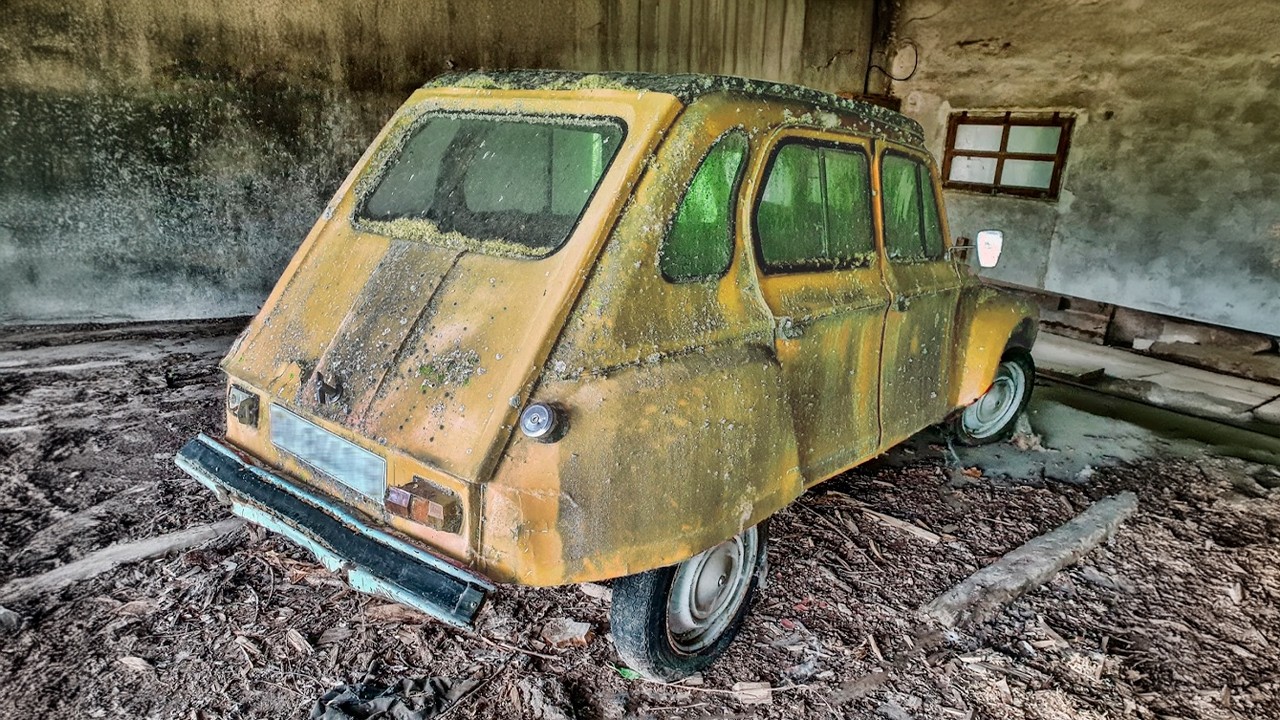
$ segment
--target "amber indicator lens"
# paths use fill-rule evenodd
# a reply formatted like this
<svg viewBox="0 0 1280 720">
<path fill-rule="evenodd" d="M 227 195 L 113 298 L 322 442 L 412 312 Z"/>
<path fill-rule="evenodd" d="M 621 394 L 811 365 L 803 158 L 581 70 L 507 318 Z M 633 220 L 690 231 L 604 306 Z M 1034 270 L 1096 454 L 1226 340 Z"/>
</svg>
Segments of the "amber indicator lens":
<svg viewBox="0 0 1280 720">
<path fill-rule="evenodd" d="M 451 533 L 459 533 L 462 525 L 462 509 L 460 497 L 453 491 L 419 477 L 414 477 L 410 483 L 402 487 L 388 487 L 383 507 L 389 512 L 429 527 Z"/>
</svg>

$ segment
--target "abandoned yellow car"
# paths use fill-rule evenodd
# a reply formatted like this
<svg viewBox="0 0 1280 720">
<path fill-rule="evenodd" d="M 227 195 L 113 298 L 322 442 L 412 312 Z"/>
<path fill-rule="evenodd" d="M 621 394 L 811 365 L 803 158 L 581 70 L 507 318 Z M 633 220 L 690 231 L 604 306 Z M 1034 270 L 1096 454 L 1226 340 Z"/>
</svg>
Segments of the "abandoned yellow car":
<svg viewBox="0 0 1280 720">
<path fill-rule="evenodd" d="M 248 519 L 296 540 L 357 589 L 391 598 L 457 626 L 469 627 L 494 584 L 556 585 L 613 579 L 612 632 L 621 659 L 646 676 L 671 679 L 703 667 L 724 650 L 740 625 L 766 563 L 765 521 L 811 486 L 875 456 L 928 426 L 945 421 L 963 443 L 1007 438 L 1031 391 L 1035 317 L 1029 305 L 980 284 L 948 238 L 935 163 L 924 149 L 920 125 L 888 109 L 797 87 L 727 77 L 511 72 L 444 76 L 414 93 L 372 144 L 311 231 L 261 310 L 222 362 L 228 377 L 225 439 L 199 436 L 182 449 L 177 463 Z M 998 253 L 1001 237 L 992 231 L 978 238 L 982 255 Z"/>
</svg>

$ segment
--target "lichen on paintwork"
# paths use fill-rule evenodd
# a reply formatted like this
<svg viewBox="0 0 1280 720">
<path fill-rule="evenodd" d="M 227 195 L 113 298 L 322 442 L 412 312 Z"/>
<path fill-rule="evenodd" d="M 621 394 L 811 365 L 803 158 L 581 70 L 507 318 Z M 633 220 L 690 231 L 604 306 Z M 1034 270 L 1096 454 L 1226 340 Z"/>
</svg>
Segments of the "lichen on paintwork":
<svg viewBox="0 0 1280 720">
<path fill-rule="evenodd" d="M 503 89 L 503 86 L 493 79 L 490 75 L 480 72 L 475 72 L 457 76 L 447 86 L 452 87 L 476 89 Z M 443 87 L 429 83 L 426 87 Z"/>
<path fill-rule="evenodd" d="M 885 137 L 918 147 L 923 145 L 923 130 L 917 122 L 885 107 L 864 101 L 846 98 L 804 86 L 758 80 L 734 76 L 685 74 L 659 74 L 635 72 L 588 73 L 542 70 L 514 70 L 488 73 L 449 73 L 439 76 L 426 84 L 424 88 L 474 87 L 478 89 L 527 90 L 564 90 L 604 88 L 668 93 L 689 105 L 700 97 L 720 93 L 735 94 L 754 101 L 782 101 L 810 107 L 836 117 L 859 118 Z"/>
<path fill-rule="evenodd" d="M 416 372 L 422 379 L 421 387 L 424 392 L 428 389 L 450 385 L 466 386 L 473 376 L 481 373 L 479 354 L 473 350 L 456 347 L 446 352 L 437 354 L 429 361 L 419 366 Z"/>
<path fill-rule="evenodd" d="M 362 231 L 394 238 L 421 242 L 462 251 L 482 252 L 489 255 L 520 259 L 534 259 L 548 256 L 557 247 L 536 247 L 514 242 L 501 238 L 480 239 L 464 235 L 456 231 L 444 232 L 433 222 L 424 218 L 399 218 L 392 220 L 374 220 L 353 218 L 352 223 L 355 228 Z"/>
<path fill-rule="evenodd" d="M 632 91 L 638 90 L 615 75 L 597 74 L 590 74 L 579 76 L 571 76 L 556 72 L 554 77 L 539 85 L 539 90 L 613 90 Z M 514 90 L 527 89 L 528 84 L 509 78 L 505 81 L 499 81 L 489 74 L 481 72 L 475 72 L 451 78 L 447 84 L 430 83 L 427 87 L 451 87 L 490 90 Z"/>
</svg>

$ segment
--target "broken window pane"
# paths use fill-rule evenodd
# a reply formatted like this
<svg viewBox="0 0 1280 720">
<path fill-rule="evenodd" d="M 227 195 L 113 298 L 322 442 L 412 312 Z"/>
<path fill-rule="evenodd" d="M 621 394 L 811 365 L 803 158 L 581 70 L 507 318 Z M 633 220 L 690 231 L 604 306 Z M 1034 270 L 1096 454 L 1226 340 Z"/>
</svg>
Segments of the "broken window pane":
<svg viewBox="0 0 1280 720">
<path fill-rule="evenodd" d="M 732 232 L 736 189 L 747 148 L 747 139 L 742 133 L 736 132 L 719 140 L 706 157 L 690 183 L 660 252 L 660 268 L 665 278 L 676 282 L 719 277 L 728 269 L 732 258 L 733 243 Z"/>
<path fill-rule="evenodd" d="M 1013 153 L 1029 153 L 1053 155 L 1057 153 L 1061 131 L 1061 127 L 1051 126 L 1011 125 L 1009 133 L 1007 151 Z"/>
<path fill-rule="evenodd" d="M 986 125 L 965 123 L 956 126 L 954 146 L 955 150 L 970 150 L 996 152 L 1000 150 L 1003 129 L 1003 125 Z"/>
<path fill-rule="evenodd" d="M 457 233 L 471 241 L 500 241 L 544 254 L 564 244 L 621 143 L 623 131 L 619 124 L 601 120 L 587 121 L 554 118 L 463 116 L 431 116 L 409 137 L 359 211 L 361 218 L 376 221 L 425 221 L 435 233 Z M 411 235 L 429 237 L 432 233 L 411 231 Z"/>
<path fill-rule="evenodd" d="M 999 185 L 1047 189 L 1051 185 L 1054 163 L 1050 161 L 1034 161 L 1009 159 L 1004 162 Z"/>
</svg>

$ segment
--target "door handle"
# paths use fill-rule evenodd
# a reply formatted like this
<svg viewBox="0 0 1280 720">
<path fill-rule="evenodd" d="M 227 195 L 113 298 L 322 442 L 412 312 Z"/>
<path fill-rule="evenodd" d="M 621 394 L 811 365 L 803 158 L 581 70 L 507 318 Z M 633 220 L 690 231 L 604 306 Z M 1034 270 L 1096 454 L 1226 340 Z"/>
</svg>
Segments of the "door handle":
<svg viewBox="0 0 1280 720">
<path fill-rule="evenodd" d="M 909 309 L 911 302 L 910 297 L 903 295 L 898 295 L 895 300 L 895 307 L 897 311 L 904 312 Z"/>
<path fill-rule="evenodd" d="M 803 336 L 809 322 L 804 320 L 799 320 L 789 317 L 784 317 L 779 319 L 777 326 L 777 335 L 784 339 L 790 340 L 799 338 Z"/>
</svg>

